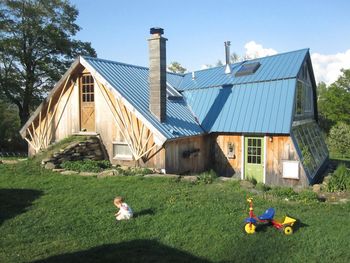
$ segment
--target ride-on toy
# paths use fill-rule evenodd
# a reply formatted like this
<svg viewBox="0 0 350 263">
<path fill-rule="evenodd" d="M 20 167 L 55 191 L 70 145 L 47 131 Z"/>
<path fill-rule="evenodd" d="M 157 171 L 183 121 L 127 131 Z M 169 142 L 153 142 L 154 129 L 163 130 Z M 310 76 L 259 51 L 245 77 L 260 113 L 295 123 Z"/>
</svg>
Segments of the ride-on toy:
<svg viewBox="0 0 350 263">
<path fill-rule="evenodd" d="M 256 217 L 253 211 L 253 203 L 252 198 L 248 198 L 247 201 L 250 205 L 249 210 L 249 217 L 245 219 L 245 223 L 246 223 L 244 228 L 246 233 L 251 234 L 255 233 L 255 232 L 258 222 L 272 224 L 272 226 L 281 231 L 283 231 L 284 234 L 289 235 L 293 233 L 293 226 L 296 221 L 297 220 L 287 216 L 286 215 L 283 222 L 279 222 L 273 219 L 275 212 L 274 208 L 269 208 L 260 216 Z"/>
</svg>

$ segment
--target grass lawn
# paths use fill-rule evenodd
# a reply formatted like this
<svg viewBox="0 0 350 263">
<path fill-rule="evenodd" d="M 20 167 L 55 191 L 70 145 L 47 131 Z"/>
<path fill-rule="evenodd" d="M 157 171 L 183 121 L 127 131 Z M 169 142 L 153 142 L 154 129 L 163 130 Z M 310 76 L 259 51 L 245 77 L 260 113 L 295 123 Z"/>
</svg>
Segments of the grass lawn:
<svg viewBox="0 0 350 263">
<path fill-rule="evenodd" d="M 302 223 L 292 236 L 286 236 L 271 227 L 264 228 L 252 236 L 243 233 L 243 222 L 248 213 L 248 206 L 246 199 L 249 194 L 240 188 L 237 182 L 215 182 L 209 185 L 197 185 L 168 178 L 112 177 L 98 179 L 94 177 L 66 176 L 43 169 L 28 160 L 14 165 L 0 164 L 0 262 L 200 262 L 350 262 L 350 204 L 307 203 L 266 200 L 259 196 L 254 197 L 255 213 L 260 214 L 270 206 L 276 208 L 276 217 L 281 218 L 286 214 L 299 219 Z M 127 202 L 135 211 L 136 217 L 129 221 L 115 223 L 113 199 L 116 195 L 123 195 Z"/>
</svg>

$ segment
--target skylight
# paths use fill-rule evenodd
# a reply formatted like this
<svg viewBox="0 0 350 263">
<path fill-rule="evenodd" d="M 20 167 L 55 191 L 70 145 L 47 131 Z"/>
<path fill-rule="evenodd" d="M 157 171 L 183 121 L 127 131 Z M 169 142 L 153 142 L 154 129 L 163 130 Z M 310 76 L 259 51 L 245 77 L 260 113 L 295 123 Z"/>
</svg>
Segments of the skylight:
<svg viewBox="0 0 350 263">
<path fill-rule="evenodd" d="M 235 74 L 235 77 L 244 76 L 249 75 L 255 73 L 260 66 L 261 65 L 260 62 L 255 62 L 251 63 L 243 64 Z"/>
</svg>

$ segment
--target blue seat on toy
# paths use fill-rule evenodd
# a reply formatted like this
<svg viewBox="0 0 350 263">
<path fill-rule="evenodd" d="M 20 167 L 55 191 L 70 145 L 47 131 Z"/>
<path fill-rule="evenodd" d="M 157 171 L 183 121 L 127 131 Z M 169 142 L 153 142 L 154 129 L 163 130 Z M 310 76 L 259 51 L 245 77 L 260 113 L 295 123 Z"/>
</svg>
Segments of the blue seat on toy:
<svg viewBox="0 0 350 263">
<path fill-rule="evenodd" d="M 264 214 L 258 217 L 261 220 L 269 220 L 273 219 L 275 212 L 274 208 L 268 208 L 264 213 Z"/>
</svg>

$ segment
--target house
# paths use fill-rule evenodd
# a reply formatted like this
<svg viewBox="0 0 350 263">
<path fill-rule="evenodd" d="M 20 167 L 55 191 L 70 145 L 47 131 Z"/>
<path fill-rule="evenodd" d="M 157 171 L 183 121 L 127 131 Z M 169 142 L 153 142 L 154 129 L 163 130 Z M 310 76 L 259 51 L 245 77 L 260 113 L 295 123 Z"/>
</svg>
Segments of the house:
<svg viewBox="0 0 350 263">
<path fill-rule="evenodd" d="M 72 134 L 93 134 L 99 136 L 109 156 L 110 161 L 115 164 L 156 168 L 165 173 L 196 173 L 212 168 L 224 176 L 232 176 L 242 179 L 250 177 L 269 185 L 306 186 L 313 183 L 320 175 L 328 160 L 328 151 L 317 122 L 316 85 L 308 49 L 304 49 L 231 64 L 227 61 L 226 65 L 184 74 L 177 74 L 166 72 L 166 39 L 161 28 L 152 28 L 149 40 L 150 68 L 95 58 L 85 57 L 78 57 L 19 132 L 29 145 L 29 154 L 33 155 L 50 144 L 61 140 Z M 226 58 L 229 53 L 229 43 L 226 43 Z"/>
</svg>

